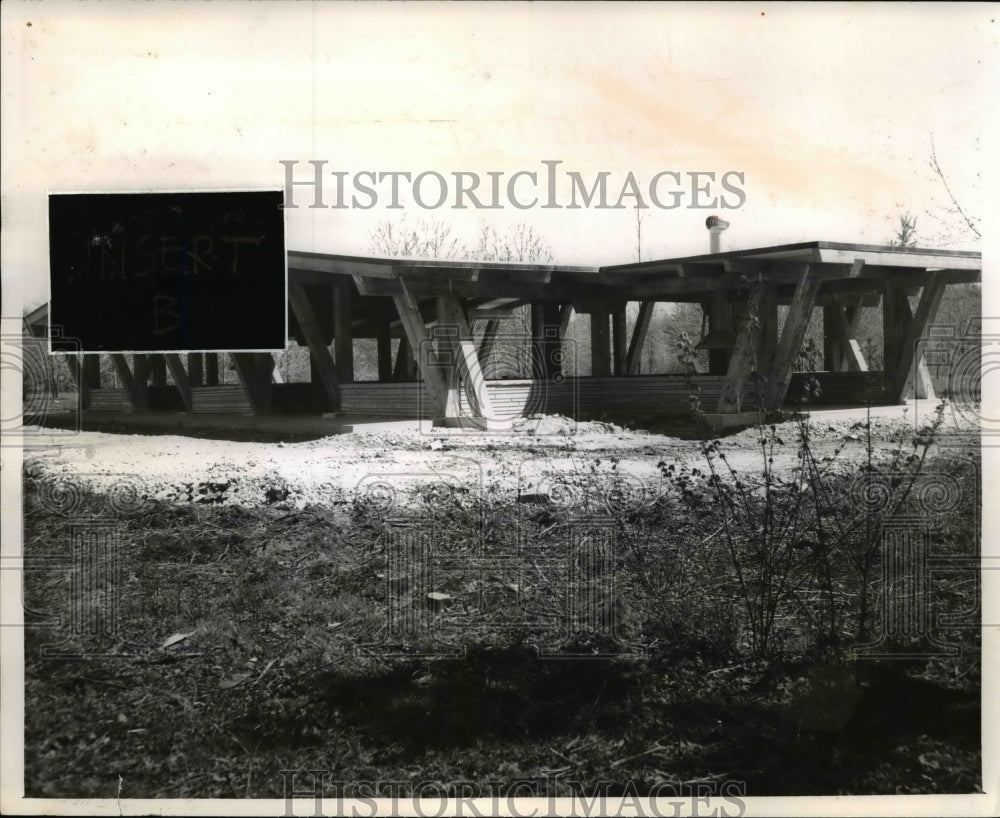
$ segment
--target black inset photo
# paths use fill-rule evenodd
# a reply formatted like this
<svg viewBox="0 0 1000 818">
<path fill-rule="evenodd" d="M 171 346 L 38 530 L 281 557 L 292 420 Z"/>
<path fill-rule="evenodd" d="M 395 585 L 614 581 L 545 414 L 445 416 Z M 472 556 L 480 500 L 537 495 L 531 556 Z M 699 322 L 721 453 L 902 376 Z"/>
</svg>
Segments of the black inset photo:
<svg viewBox="0 0 1000 818">
<path fill-rule="evenodd" d="M 59 338 L 74 342 L 73 350 L 112 352 L 282 350 L 286 342 L 284 217 L 281 191 L 94 194 L 54 194 L 49 197 L 51 324 L 62 330 L 53 337 L 53 350 L 62 349 Z"/>
</svg>

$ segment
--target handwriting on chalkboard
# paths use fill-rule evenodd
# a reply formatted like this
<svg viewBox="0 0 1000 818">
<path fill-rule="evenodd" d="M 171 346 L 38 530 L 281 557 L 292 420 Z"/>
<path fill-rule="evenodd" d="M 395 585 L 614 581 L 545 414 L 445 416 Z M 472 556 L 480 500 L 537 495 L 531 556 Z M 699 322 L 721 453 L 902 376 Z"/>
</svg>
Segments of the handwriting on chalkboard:
<svg viewBox="0 0 1000 818">
<path fill-rule="evenodd" d="M 127 236 L 100 234 L 92 237 L 88 245 L 88 270 L 99 275 L 101 280 L 110 279 L 145 278 L 158 276 L 199 275 L 221 272 L 234 276 L 239 275 L 240 245 L 261 246 L 265 236 L 235 236 L 225 235 L 214 238 L 205 234 L 196 235 L 188 242 L 177 236 L 156 236 L 145 234 L 130 242 Z"/>
<path fill-rule="evenodd" d="M 66 338 L 73 338 L 83 351 L 230 351 L 284 348 L 286 331 L 284 218 L 280 191 L 214 192 L 127 194 L 55 194 L 49 197 L 50 264 L 52 292 L 50 319 Z"/>
</svg>

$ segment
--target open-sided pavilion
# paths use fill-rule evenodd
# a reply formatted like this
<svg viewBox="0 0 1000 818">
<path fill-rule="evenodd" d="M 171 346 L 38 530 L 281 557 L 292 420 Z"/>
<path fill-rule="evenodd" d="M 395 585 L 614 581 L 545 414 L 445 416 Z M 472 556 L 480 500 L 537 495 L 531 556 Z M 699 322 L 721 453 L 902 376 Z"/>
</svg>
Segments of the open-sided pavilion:
<svg viewBox="0 0 1000 818">
<path fill-rule="evenodd" d="M 918 341 L 927 334 L 947 286 L 981 281 L 981 257 L 979 253 L 813 241 L 787 245 L 603 267 L 372 258 L 291 251 L 288 255 L 289 334 L 310 351 L 311 383 L 281 384 L 271 353 L 232 353 L 240 384 L 220 386 L 217 354 L 111 354 L 121 388 L 112 390 L 102 383 L 97 355 L 68 356 L 84 408 L 140 411 L 170 408 L 180 411 L 266 414 L 294 410 L 431 418 L 441 423 L 491 428 L 528 413 L 629 410 L 655 414 L 689 410 L 693 394 L 704 412 L 725 417 L 752 410 L 781 408 L 802 377 L 816 378 L 821 388 L 818 404 L 893 404 L 934 395 Z M 643 353 L 656 302 L 692 302 L 702 305 L 708 328 L 700 343 L 709 356 L 707 372 L 657 375 L 642 372 Z M 532 363 L 531 379 L 488 380 L 486 374 L 500 339 L 523 344 Z M 590 358 L 589 378 L 567 372 L 567 330 L 572 313 L 590 316 L 590 349 L 575 351 Z M 880 309 L 883 335 L 881 370 L 872 370 L 858 342 L 859 323 L 865 309 Z M 813 310 L 822 309 L 823 369 L 809 374 L 795 371 Z M 354 342 L 375 339 L 378 381 L 355 381 Z M 531 330 L 512 340 L 504 331 L 513 310 L 530 304 Z M 45 305 L 26 317 L 27 328 L 38 337 L 48 331 Z M 638 302 L 636 320 L 626 321 L 627 303 Z"/>
</svg>

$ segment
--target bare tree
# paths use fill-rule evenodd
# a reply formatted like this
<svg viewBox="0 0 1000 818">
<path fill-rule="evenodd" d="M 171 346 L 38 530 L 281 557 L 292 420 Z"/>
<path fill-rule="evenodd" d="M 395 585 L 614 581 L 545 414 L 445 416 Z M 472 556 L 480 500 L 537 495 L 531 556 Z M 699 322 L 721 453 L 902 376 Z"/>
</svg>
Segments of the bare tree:
<svg viewBox="0 0 1000 818">
<path fill-rule="evenodd" d="M 465 254 L 465 249 L 457 237 L 452 236 L 452 226 L 438 219 L 421 220 L 415 224 L 410 224 L 405 215 L 397 223 L 387 219 L 381 222 L 369 233 L 369 251 L 377 255 L 391 257 L 411 257 L 445 259 L 451 259 Z"/>
<path fill-rule="evenodd" d="M 547 242 L 535 232 L 534 228 L 523 222 L 515 225 L 502 234 L 491 225 L 481 224 L 471 255 L 480 260 L 490 261 L 536 263 L 550 263 L 553 259 L 553 255 Z"/>
<path fill-rule="evenodd" d="M 977 242 L 981 240 L 980 217 L 969 212 L 958 200 L 953 191 L 952 186 L 937 157 L 933 134 L 930 136 L 930 154 L 929 165 L 944 189 L 949 203 L 936 208 L 940 212 L 926 211 L 930 216 L 942 225 L 943 231 L 940 238 L 942 243 L 952 244 L 973 236 Z"/>
</svg>

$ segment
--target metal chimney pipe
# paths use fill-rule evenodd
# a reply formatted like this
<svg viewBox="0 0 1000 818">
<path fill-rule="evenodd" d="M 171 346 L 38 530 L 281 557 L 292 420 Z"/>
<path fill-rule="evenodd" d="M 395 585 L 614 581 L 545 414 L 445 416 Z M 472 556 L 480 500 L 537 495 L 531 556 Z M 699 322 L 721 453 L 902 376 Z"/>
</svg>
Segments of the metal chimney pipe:
<svg viewBox="0 0 1000 818">
<path fill-rule="evenodd" d="M 720 247 L 720 234 L 730 226 L 729 222 L 723 220 L 714 215 L 707 218 L 706 225 L 710 233 L 710 248 L 709 252 L 713 254 L 721 252 Z"/>
</svg>

